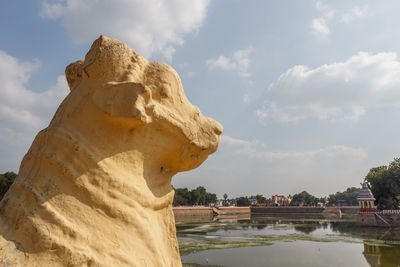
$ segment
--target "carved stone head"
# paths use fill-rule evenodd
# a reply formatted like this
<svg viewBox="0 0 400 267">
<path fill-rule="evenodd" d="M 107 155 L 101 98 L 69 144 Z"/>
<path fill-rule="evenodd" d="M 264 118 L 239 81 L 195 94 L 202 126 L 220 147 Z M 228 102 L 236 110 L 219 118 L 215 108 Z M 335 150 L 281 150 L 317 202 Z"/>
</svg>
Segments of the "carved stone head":
<svg viewBox="0 0 400 267">
<path fill-rule="evenodd" d="M 167 167 L 175 173 L 192 169 L 200 165 L 211 153 L 215 152 L 219 144 L 222 131 L 222 126 L 213 119 L 203 116 L 198 108 L 190 103 L 184 93 L 181 81 L 175 70 L 166 64 L 157 62 L 149 62 L 121 41 L 100 36 L 93 44 L 85 59 L 70 64 L 66 69 L 67 80 L 72 93 L 76 93 L 79 98 L 84 94 L 90 95 L 91 103 L 111 120 L 118 124 L 131 130 L 144 129 L 151 129 L 163 132 L 163 136 L 169 136 L 170 140 L 162 139 L 171 145 L 164 157 L 170 157 Z M 166 146 L 160 145 L 160 151 L 155 151 L 161 158 Z"/>
</svg>

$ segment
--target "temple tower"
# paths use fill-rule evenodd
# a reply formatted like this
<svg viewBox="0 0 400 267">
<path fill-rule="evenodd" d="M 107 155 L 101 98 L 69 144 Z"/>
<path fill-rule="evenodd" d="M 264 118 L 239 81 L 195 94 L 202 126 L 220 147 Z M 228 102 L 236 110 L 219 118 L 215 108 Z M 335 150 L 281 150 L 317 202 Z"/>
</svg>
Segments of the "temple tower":
<svg viewBox="0 0 400 267">
<path fill-rule="evenodd" d="M 372 212 L 376 211 L 376 209 L 374 203 L 375 199 L 373 195 L 367 185 L 368 184 L 364 182 L 363 184 L 362 182 L 362 187 L 358 196 L 357 197 L 360 207 L 360 212 Z"/>
</svg>

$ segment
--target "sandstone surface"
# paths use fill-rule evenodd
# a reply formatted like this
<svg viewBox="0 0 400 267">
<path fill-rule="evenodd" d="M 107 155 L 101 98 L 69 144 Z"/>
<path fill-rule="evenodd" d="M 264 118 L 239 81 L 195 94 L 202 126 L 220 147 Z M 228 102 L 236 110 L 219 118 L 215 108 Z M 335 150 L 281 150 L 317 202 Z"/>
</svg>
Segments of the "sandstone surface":
<svg viewBox="0 0 400 267">
<path fill-rule="evenodd" d="M 66 69 L 66 76 L 71 91 L 59 107 L 48 127 L 39 132 L 21 163 L 18 177 L 0 204 L 0 266 L 181 266 L 172 208 L 174 191 L 170 184 L 172 176 L 178 172 L 190 170 L 200 165 L 219 145 L 222 126 L 215 121 L 202 115 L 199 110 L 187 100 L 178 74 L 167 64 L 147 61 L 121 41 L 101 36 L 93 44 L 85 59 L 70 64 Z"/>
</svg>

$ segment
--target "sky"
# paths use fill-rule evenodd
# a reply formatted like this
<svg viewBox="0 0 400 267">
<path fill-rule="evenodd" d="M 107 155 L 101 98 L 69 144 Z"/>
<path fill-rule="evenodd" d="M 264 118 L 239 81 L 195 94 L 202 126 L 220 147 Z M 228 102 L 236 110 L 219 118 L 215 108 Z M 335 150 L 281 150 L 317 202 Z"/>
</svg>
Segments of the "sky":
<svg viewBox="0 0 400 267">
<path fill-rule="evenodd" d="M 359 184 L 372 167 L 388 164 L 394 158 L 400 156 L 400 142 L 396 139 L 400 134 L 400 30 L 399 1 L 340 1 L 190 0 L 113 0 L 20 0 L 0 2 L 0 173 L 18 170 L 21 161 L 39 130 L 47 127 L 58 106 L 69 92 L 63 71 L 68 64 L 84 57 L 94 40 L 101 34 L 124 41 L 136 51 L 150 60 L 166 62 L 176 69 L 181 78 L 186 95 L 191 102 L 199 107 L 203 114 L 219 121 L 224 127 L 220 148 L 197 169 L 177 174 L 172 182 L 175 187 L 195 188 L 200 185 L 221 197 L 225 192 L 230 197 L 260 194 L 267 196 L 274 194 L 289 195 L 305 190 L 317 196 L 325 196 Z"/>
</svg>

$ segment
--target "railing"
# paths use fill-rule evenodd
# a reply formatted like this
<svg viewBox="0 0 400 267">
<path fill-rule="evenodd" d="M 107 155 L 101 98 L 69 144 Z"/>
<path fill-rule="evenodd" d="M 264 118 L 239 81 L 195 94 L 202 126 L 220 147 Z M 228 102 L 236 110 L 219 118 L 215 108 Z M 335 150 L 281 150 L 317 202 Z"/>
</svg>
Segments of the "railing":
<svg viewBox="0 0 400 267">
<path fill-rule="evenodd" d="M 372 208 L 360 208 L 359 213 L 369 213 L 386 214 L 400 214 L 400 210 L 379 210 Z"/>
<path fill-rule="evenodd" d="M 379 214 L 400 214 L 400 210 L 381 210 L 383 211 L 378 211 Z"/>
<path fill-rule="evenodd" d="M 390 227 L 391 226 L 390 223 L 389 223 L 382 217 L 378 214 L 378 212 L 375 213 L 375 214 L 377 218 L 384 222 L 384 223 Z"/>
<path fill-rule="evenodd" d="M 377 212 L 377 209 L 373 208 L 360 208 L 359 213 L 373 213 Z"/>
</svg>

